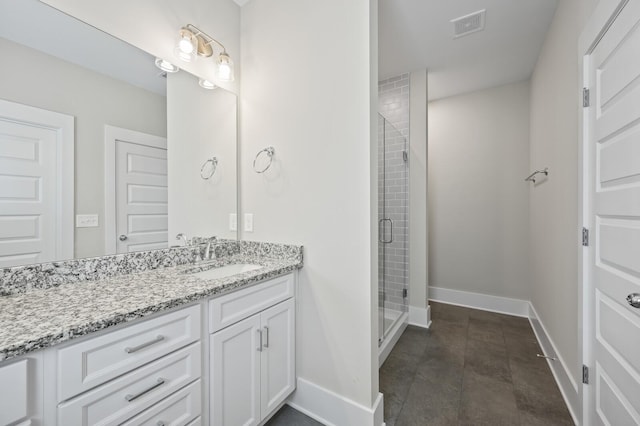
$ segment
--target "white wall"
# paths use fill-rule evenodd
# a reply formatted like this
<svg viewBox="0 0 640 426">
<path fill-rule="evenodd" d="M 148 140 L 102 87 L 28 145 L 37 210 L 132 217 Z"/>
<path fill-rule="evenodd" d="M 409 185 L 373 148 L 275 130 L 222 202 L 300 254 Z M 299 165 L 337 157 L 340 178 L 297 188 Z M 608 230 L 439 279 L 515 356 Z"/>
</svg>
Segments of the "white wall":
<svg viewBox="0 0 640 426">
<path fill-rule="evenodd" d="M 410 211 L 409 216 L 409 252 L 410 260 L 409 287 L 410 321 L 416 324 L 424 325 L 428 324 L 428 315 L 426 311 L 428 294 L 428 276 L 429 272 L 428 257 L 428 188 L 427 184 L 428 156 L 428 128 L 429 124 L 428 111 L 428 74 L 426 69 L 410 73 L 410 146 L 409 173 L 410 171 L 409 200 Z"/>
<path fill-rule="evenodd" d="M 157 57 L 163 58 L 200 77 L 214 81 L 214 58 L 202 58 L 190 63 L 182 62 L 175 57 L 174 52 L 180 28 L 190 23 L 195 25 L 225 45 L 228 53 L 236 64 L 236 82 L 219 84 L 235 93 L 239 90 L 240 60 L 240 7 L 232 0 L 101 0 L 41 0 L 89 24 L 129 43 Z M 214 47 L 214 57 L 220 51 Z"/>
<path fill-rule="evenodd" d="M 169 245 L 177 244 L 173 237 L 179 233 L 185 233 L 187 237 L 215 235 L 220 238 L 236 239 L 238 232 L 229 230 L 229 214 L 237 212 L 237 110 L 236 95 L 223 89 L 205 90 L 198 85 L 198 78 L 185 72 L 168 74 L 167 87 L 168 184 L 168 196 L 169 206 L 168 217 Z M 214 156 L 219 160 L 214 176 L 207 180 L 201 179 L 200 172 L 203 162 Z M 210 172 L 210 163 L 204 171 Z"/>
<path fill-rule="evenodd" d="M 11 66 L 4 66 L 0 72 L 0 98 L 7 100 L 75 116 L 75 214 L 99 214 L 99 226 L 94 228 L 75 228 L 75 258 L 105 255 L 104 206 L 104 128 L 105 124 L 160 136 L 166 136 L 166 101 L 165 97 L 108 77 L 10 41 L 0 39 L 0 54 L 6 58 L 11 58 Z"/>
<path fill-rule="evenodd" d="M 550 167 L 550 174 L 547 183 L 530 189 L 530 242 L 532 283 L 531 300 L 539 316 L 575 381 L 579 384 L 581 361 L 579 349 L 578 286 L 579 215 L 578 206 L 578 117 L 581 99 L 580 70 L 578 59 L 578 38 L 586 21 L 596 5 L 598 0 L 561 0 L 544 44 L 531 80 L 530 151 L 530 168 Z"/>
<path fill-rule="evenodd" d="M 373 321 L 377 288 L 374 278 L 377 266 L 372 250 L 376 211 L 375 152 L 375 114 L 378 100 L 372 96 L 377 84 L 375 48 L 377 15 L 370 1 L 254 0 L 242 8 L 242 53 L 243 71 L 241 113 L 241 211 L 254 214 L 255 233 L 243 233 L 243 239 L 275 241 L 304 244 L 305 264 L 300 273 L 299 288 L 297 373 L 299 377 L 366 407 L 371 407 L 377 393 L 377 322 Z M 251 164 L 257 151 L 269 145 L 274 145 L 276 161 L 272 169 L 261 175 L 252 171 Z M 325 407 L 325 411 L 337 410 L 341 407 Z"/>
<path fill-rule="evenodd" d="M 428 181 L 429 205 L 429 286 L 527 300 L 529 293 L 528 264 L 528 184 L 523 181 L 529 171 L 529 82 L 525 81 L 434 101 L 429 104 L 428 154 L 429 158 Z"/>
</svg>

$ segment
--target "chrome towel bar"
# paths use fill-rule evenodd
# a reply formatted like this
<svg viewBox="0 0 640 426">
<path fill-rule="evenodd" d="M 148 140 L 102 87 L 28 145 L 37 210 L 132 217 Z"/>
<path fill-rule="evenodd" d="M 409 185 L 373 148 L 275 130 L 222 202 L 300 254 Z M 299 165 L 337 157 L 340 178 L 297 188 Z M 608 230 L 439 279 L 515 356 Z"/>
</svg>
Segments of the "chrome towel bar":
<svg viewBox="0 0 640 426">
<path fill-rule="evenodd" d="M 534 183 L 535 184 L 536 183 L 536 179 L 535 176 L 539 174 L 543 174 L 548 177 L 549 171 L 548 167 L 543 170 L 537 170 L 532 173 L 526 178 L 525 177 L 525 181 L 530 181 Z"/>
</svg>

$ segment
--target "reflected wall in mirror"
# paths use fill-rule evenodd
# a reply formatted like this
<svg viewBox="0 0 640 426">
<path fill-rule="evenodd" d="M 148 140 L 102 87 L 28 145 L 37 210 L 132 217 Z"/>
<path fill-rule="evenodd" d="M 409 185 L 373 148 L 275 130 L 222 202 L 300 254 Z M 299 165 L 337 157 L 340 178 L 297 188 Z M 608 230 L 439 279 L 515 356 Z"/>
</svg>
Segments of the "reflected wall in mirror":
<svg viewBox="0 0 640 426">
<path fill-rule="evenodd" d="M 190 237 L 196 235 L 205 236 L 214 235 L 222 238 L 237 239 L 237 230 L 230 230 L 230 214 L 236 214 L 237 172 L 236 144 L 237 132 L 237 106 L 236 95 L 221 88 L 205 89 L 199 86 L 197 78 L 191 74 L 181 72 L 168 75 L 167 90 L 168 97 L 171 101 L 168 106 L 169 174 L 170 178 L 169 195 L 169 237 L 174 238 L 177 233 L 183 233 Z"/>
<path fill-rule="evenodd" d="M 227 167 L 224 180 L 215 181 L 215 197 L 229 197 L 215 203 L 225 209 L 224 214 L 206 210 L 211 222 L 236 210 L 236 97 L 228 93 L 234 107 L 217 117 L 209 110 L 192 108 L 188 117 L 183 113 L 168 115 L 167 78 L 154 65 L 155 58 L 140 50 L 35 0 L 0 0 L 0 55 L 7 59 L 0 72 L 0 267 L 159 248 L 178 243 L 168 231 L 171 208 L 167 187 L 180 184 L 171 180 L 171 146 L 167 152 L 167 125 L 173 129 L 172 137 L 181 142 L 180 153 L 197 142 L 190 133 L 181 134 L 183 128 L 191 132 L 192 126 L 180 123 L 187 117 L 191 123 L 233 121 L 222 125 L 235 130 L 224 138 L 225 149 L 218 149 Z M 236 233 L 223 232 L 229 223 L 226 218 L 221 226 L 189 227 L 191 233 L 236 238 Z M 190 82 L 190 90 L 205 96 L 216 96 L 212 92 L 225 93 L 222 89 L 208 91 L 198 86 L 198 78 L 179 71 L 180 79 Z M 187 105 L 200 100 L 189 100 L 186 90 L 176 96 L 176 104 Z M 178 206 L 173 213 L 183 215 L 183 206 Z M 187 168 L 178 167 L 175 173 L 187 173 Z"/>
</svg>

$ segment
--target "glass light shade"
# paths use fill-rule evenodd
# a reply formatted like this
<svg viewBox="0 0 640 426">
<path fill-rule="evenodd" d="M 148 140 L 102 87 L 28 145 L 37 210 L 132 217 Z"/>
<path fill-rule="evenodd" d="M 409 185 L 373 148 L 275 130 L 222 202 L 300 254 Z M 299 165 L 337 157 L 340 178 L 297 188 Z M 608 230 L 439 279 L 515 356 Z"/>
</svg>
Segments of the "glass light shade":
<svg viewBox="0 0 640 426">
<path fill-rule="evenodd" d="M 211 90 L 216 88 L 215 84 L 205 79 L 199 79 L 199 84 L 202 88 L 206 89 Z"/>
<path fill-rule="evenodd" d="M 189 30 L 185 28 L 181 28 L 179 35 L 179 39 L 174 52 L 177 57 L 183 61 L 188 62 L 192 62 L 197 58 L 198 42 L 197 37 Z"/>
<path fill-rule="evenodd" d="M 216 78 L 220 81 L 228 82 L 234 80 L 234 66 L 232 61 L 229 56 L 226 52 L 222 52 L 219 56 L 217 63 Z"/>
<path fill-rule="evenodd" d="M 155 63 L 156 67 L 157 67 L 163 71 L 171 73 L 174 73 L 179 71 L 179 67 L 171 63 L 160 58 L 156 58 Z"/>
</svg>

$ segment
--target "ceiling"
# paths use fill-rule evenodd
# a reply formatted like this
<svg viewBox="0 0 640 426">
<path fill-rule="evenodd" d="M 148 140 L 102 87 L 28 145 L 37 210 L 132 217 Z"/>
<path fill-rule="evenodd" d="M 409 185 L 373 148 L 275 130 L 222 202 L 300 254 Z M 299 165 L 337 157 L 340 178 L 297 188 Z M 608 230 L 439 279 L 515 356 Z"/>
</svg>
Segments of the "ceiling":
<svg viewBox="0 0 640 426">
<path fill-rule="evenodd" d="M 379 0 L 379 79 L 381 80 L 407 72 L 423 69 L 429 69 L 429 99 L 433 100 L 450 96 L 528 79 L 532 73 L 547 31 L 554 15 L 558 0 Z M 454 39 L 451 20 L 478 11 L 486 8 L 485 30 Z"/>
</svg>

